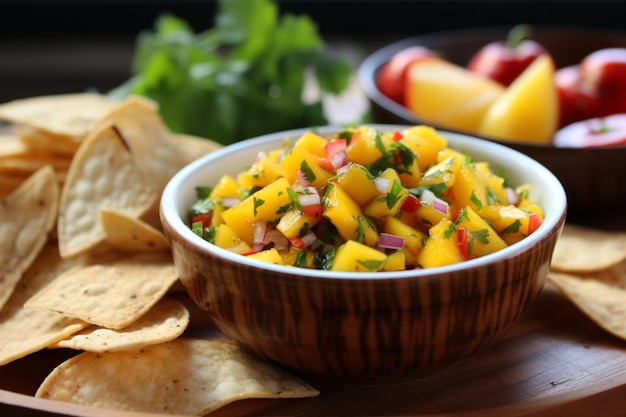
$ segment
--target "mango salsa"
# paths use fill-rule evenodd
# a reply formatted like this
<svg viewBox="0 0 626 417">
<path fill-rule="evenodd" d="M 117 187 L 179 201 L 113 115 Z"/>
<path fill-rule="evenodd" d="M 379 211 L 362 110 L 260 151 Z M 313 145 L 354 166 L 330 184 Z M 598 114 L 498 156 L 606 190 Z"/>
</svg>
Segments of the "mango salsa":
<svg viewBox="0 0 626 417">
<path fill-rule="evenodd" d="M 370 126 L 348 127 L 326 137 L 310 132 L 284 142 L 281 147 L 262 152 L 237 175 L 224 174 L 215 184 L 197 184 L 198 200 L 189 208 L 189 226 L 196 234 L 221 248 L 261 261 L 293 267 L 351 272 L 395 271 L 420 268 L 430 268 L 458 263 L 488 255 L 518 242 L 534 232 L 543 222 L 543 209 L 529 198 L 529 184 L 517 184 L 515 189 L 487 161 L 473 161 L 471 156 L 450 148 L 446 137 L 430 126 L 418 125 L 402 131 L 378 131 Z"/>
</svg>

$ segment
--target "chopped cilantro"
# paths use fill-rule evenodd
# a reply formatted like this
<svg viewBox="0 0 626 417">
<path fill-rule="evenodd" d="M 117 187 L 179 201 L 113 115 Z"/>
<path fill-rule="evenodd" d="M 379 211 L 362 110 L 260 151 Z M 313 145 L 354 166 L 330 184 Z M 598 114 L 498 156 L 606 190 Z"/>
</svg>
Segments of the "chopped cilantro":
<svg viewBox="0 0 626 417">
<path fill-rule="evenodd" d="M 314 21 L 308 15 L 280 14 L 278 0 L 219 0 L 213 27 L 198 33 L 185 21 L 171 14 L 162 14 L 156 19 L 153 30 L 144 30 L 137 36 L 131 77 L 108 94 L 117 100 L 135 94 L 148 97 L 158 102 L 160 113 L 168 127 L 175 132 L 207 137 L 226 144 L 262 134 L 307 126 L 319 126 L 327 124 L 321 99 L 309 103 L 302 99 L 308 73 L 312 75 L 322 92 L 340 94 L 348 88 L 353 69 L 349 61 L 335 55 L 325 46 Z"/>
</svg>

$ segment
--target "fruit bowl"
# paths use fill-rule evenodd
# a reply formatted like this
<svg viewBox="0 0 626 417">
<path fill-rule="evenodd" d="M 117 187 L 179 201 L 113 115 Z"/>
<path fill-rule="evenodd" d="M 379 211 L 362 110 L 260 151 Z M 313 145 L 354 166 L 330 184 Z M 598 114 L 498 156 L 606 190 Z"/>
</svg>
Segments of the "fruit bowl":
<svg viewBox="0 0 626 417">
<path fill-rule="evenodd" d="M 197 199 L 195 187 L 214 184 L 225 174 L 236 175 L 259 155 L 278 148 L 286 139 L 296 139 L 310 129 L 271 134 L 234 144 L 201 158 L 179 171 L 166 186 L 161 198 L 161 220 L 165 234 L 171 242 L 174 260 L 179 276 L 190 295 L 200 308 L 206 311 L 225 334 L 258 354 L 295 372 L 336 382 L 371 384 L 406 381 L 425 376 L 449 367 L 492 344 L 526 313 L 545 283 L 553 250 L 564 224 L 567 204 L 564 190 L 555 176 L 539 163 L 510 148 L 464 135 L 442 132 L 448 140 L 448 147 L 461 150 L 477 161 L 487 161 L 505 169 L 511 184 L 530 184 L 530 197 L 543 208 L 544 219 L 538 229 L 520 241 L 491 254 L 459 263 L 439 267 L 373 272 L 352 272 L 304 268 L 261 261 L 212 244 L 192 232 L 188 218 L 189 208 Z M 404 130 L 407 125 L 370 125 L 381 131 Z M 315 128 L 319 135 L 336 132 L 338 127 Z"/>
<path fill-rule="evenodd" d="M 514 148 L 540 162 L 548 168 L 560 179 L 568 195 L 569 213 L 572 217 L 584 218 L 591 214 L 618 212 L 619 203 L 626 198 L 626 189 L 621 184 L 626 175 L 626 146 L 601 148 L 559 147 L 516 140 L 504 140 L 483 136 L 482 138 Z M 410 46 L 425 46 L 449 61 L 464 66 L 478 50 L 489 42 L 506 39 L 510 27 L 492 27 L 430 33 L 401 40 L 386 46 L 372 53 L 361 64 L 358 71 L 359 82 L 370 103 L 373 121 L 380 123 L 424 123 L 447 130 L 468 133 L 445 125 L 422 120 L 415 116 L 412 111 L 387 97 L 377 87 L 375 78 L 383 65 L 396 53 Z M 531 38 L 541 43 L 551 54 L 558 69 L 579 63 L 583 57 L 596 50 L 611 47 L 626 47 L 626 32 L 576 27 L 551 27 L 535 26 Z"/>
</svg>

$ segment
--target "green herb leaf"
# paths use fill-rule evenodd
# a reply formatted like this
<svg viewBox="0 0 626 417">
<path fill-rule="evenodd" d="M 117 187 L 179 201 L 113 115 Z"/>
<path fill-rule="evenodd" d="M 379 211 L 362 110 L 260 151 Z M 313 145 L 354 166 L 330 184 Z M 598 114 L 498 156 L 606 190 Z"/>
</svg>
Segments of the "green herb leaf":
<svg viewBox="0 0 626 417">
<path fill-rule="evenodd" d="M 134 94 L 146 96 L 156 101 L 164 121 L 172 131 L 205 137 L 227 144 L 260 134 L 306 126 L 316 126 L 328 124 L 321 101 L 305 102 L 302 97 L 309 73 L 324 93 L 339 94 L 347 89 L 353 69 L 347 61 L 333 55 L 326 49 L 315 24 L 308 16 L 280 15 L 277 0 L 218 0 L 214 28 L 196 34 L 184 20 L 170 14 L 158 16 L 152 31 L 144 31 L 137 36 L 131 78 L 108 94 L 118 99 Z"/>
</svg>

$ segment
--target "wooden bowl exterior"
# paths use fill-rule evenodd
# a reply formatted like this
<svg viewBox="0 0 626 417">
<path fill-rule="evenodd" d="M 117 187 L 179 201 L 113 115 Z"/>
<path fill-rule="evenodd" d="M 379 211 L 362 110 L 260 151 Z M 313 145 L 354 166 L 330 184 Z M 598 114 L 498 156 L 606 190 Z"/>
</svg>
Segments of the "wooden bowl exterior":
<svg viewBox="0 0 626 417">
<path fill-rule="evenodd" d="M 166 232 L 172 239 L 174 260 L 180 276 L 192 299 L 209 313 L 223 332 L 260 355 L 298 372 L 339 381 L 362 383 L 396 382 L 427 375 L 445 368 L 490 345 L 527 311 L 544 285 L 553 249 L 559 232 L 557 227 L 532 250 L 496 263 L 450 272 L 436 272 L 419 278 L 367 279 L 334 278 L 331 271 L 327 278 L 308 278 L 305 270 L 283 273 L 234 263 L 181 239 L 170 227 Z"/>
</svg>

